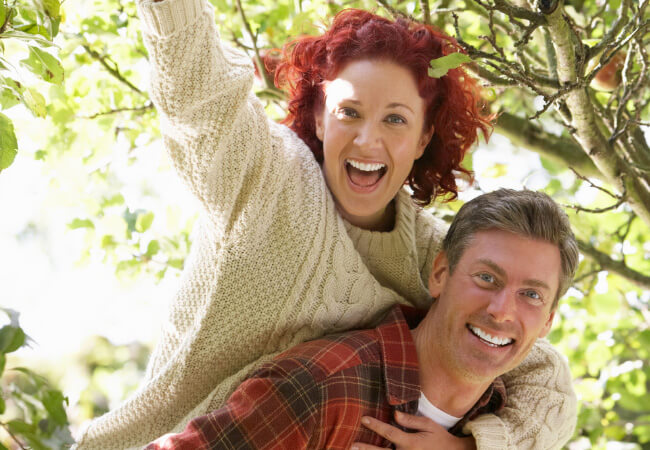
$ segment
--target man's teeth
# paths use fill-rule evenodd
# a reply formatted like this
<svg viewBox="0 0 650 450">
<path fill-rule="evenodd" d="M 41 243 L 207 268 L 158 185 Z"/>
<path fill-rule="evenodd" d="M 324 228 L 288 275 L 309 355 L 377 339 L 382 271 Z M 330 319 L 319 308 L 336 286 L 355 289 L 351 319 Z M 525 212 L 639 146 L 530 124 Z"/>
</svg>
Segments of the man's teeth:
<svg viewBox="0 0 650 450">
<path fill-rule="evenodd" d="M 346 160 L 346 162 L 356 169 L 369 172 L 376 171 L 381 169 L 386 166 L 385 165 L 380 163 L 364 163 L 353 160 Z"/>
<path fill-rule="evenodd" d="M 482 339 L 487 342 L 494 345 L 499 346 L 504 346 L 509 344 L 513 342 L 513 340 L 509 338 L 494 337 L 477 327 L 470 325 L 469 327 L 473 333 L 474 333 Z"/>
</svg>

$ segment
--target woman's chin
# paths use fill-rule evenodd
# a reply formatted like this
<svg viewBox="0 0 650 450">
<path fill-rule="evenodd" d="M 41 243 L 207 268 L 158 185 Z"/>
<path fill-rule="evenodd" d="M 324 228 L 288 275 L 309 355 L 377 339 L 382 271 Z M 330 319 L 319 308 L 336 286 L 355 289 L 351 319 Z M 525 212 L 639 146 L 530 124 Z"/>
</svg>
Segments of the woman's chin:
<svg viewBox="0 0 650 450">
<path fill-rule="evenodd" d="M 367 202 L 357 205 L 342 205 L 337 202 L 337 208 L 342 217 L 351 224 L 359 228 L 376 231 L 389 231 L 392 227 L 395 221 L 394 214 L 393 202 L 392 201 L 387 204 L 380 207 L 372 208 Z"/>
</svg>

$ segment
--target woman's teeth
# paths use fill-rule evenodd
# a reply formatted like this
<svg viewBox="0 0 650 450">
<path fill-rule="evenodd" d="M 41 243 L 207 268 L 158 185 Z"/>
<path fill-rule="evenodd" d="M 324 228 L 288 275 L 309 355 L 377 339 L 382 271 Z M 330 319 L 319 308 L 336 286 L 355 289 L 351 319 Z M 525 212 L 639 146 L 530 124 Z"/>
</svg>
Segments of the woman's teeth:
<svg viewBox="0 0 650 450">
<path fill-rule="evenodd" d="M 385 165 L 380 163 L 364 163 L 353 160 L 346 160 L 346 162 L 356 169 L 363 171 L 370 172 L 379 170 L 385 167 Z"/>
<path fill-rule="evenodd" d="M 509 344 L 513 342 L 513 339 L 508 338 L 504 338 L 494 337 L 477 327 L 469 325 L 470 330 L 476 335 L 486 342 L 495 346 L 504 346 Z"/>
</svg>

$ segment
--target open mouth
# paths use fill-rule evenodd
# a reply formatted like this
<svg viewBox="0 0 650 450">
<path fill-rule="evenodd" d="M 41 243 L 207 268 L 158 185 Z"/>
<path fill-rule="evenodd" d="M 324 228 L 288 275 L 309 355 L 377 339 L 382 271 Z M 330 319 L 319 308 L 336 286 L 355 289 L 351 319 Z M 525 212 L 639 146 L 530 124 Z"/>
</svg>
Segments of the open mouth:
<svg viewBox="0 0 650 450">
<path fill-rule="evenodd" d="M 359 187 L 366 188 L 371 187 L 377 184 L 387 171 L 386 165 L 381 163 L 363 163 L 355 160 L 347 159 L 345 162 L 346 169 L 350 180 L 353 184 Z"/>
<path fill-rule="evenodd" d="M 467 327 L 470 331 L 473 334 L 486 344 L 493 347 L 505 347 L 514 343 L 516 340 L 509 338 L 505 338 L 495 337 L 475 326 L 467 324 Z"/>
</svg>

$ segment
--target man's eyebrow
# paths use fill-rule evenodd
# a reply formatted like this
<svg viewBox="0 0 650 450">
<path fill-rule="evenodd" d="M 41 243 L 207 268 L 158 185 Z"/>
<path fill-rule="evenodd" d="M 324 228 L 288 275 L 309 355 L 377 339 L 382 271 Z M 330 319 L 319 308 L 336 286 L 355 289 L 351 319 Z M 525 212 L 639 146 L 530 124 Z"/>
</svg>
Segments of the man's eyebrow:
<svg viewBox="0 0 650 450">
<path fill-rule="evenodd" d="M 506 273 L 498 264 L 491 260 L 486 258 L 482 258 L 477 261 L 488 266 L 500 276 L 502 277 L 506 277 Z M 543 288 L 549 290 L 551 289 L 549 285 L 543 281 L 535 279 L 527 279 L 523 280 L 524 284 L 529 285 L 533 287 L 538 287 Z"/>
<path fill-rule="evenodd" d="M 478 260 L 478 261 L 483 264 L 488 266 L 500 276 L 502 277 L 506 277 L 506 273 L 504 269 L 503 269 L 497 264 L 493 261 L 489 259 L 485 258 L 482 258 Z"/>
<path fill-rule="evenodd" d="M 543 288 L 548 290 L 552 289 L 548 286 L 548 284 L 540 280 L 532 279 L 528 279 L 524 280 L 524 283 L 533 287 L 538 287 Z"/>
</svg>

